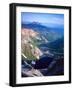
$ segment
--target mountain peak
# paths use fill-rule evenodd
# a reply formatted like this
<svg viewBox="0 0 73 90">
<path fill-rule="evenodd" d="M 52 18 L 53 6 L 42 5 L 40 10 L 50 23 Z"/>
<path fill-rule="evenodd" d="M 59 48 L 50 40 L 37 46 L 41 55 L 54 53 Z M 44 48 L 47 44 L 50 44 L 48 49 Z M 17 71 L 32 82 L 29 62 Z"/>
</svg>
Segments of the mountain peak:
<svg viewBox="0 0 73 90">
<path fill-rule="evenodd" d="M 41 25 L 42 23 L 34 21 L 35 22 L 31 22 L 31 24 L 36 24 Z"/>
</svg>

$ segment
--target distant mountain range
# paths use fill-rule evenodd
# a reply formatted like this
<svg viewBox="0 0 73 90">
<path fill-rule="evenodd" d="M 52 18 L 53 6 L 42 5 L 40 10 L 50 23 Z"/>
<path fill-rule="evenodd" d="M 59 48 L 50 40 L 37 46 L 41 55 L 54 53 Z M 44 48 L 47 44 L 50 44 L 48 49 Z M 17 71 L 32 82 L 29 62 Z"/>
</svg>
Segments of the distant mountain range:
<svg viewBox="0 0 73 90">
<path fill-rule="evenodd" d="M 63 35 L 63 30 L 64 32 L 63 28 L 54 28 L 48 27 L 40 23 L 36 22 L 31 22 L 33 23 L 25 23 L 23 24 L 22 22 L 22 28 L 32 29 L 37 32 L 40 33 L 40 37 L 43 36 L 45 37 L 43 38 L 46 38 L 49 42 L 52 41 L 57 40 L 57 39 L 62 37 Z"/>
<path fill-rule="evenodd" d="M 37 22 L 34 22 L 30 23 L 25 23 L 23 24 L 22 22 L 22 28 L 25 28 L 34 29 L 35 31 L 42 32 L 42 30 L 45 31 L 46 30 L 47 32 L 48 28 L 49 30 L 51 29 L 47 27 Z"/>
<path fill-rule="evenodd" d="M 22 26 L 22 28 L 30 28 L 31 30 L 31 28 L 35 30 L 36 31 L 41 32 L 46 31 L 46 32 L 50 31 L 53 32 L 53 31 L 57 33 L 59 33 L 63 35 L 64 31 L 64 28 L 62 27 L 57 26 L 57 27 L 54 28 L 54 27 L 45 26 L 45 25 L 38 22 L 33 22 L 29 23 L 31 22 L 26 22 L 21 24 Z"/>
</svg>

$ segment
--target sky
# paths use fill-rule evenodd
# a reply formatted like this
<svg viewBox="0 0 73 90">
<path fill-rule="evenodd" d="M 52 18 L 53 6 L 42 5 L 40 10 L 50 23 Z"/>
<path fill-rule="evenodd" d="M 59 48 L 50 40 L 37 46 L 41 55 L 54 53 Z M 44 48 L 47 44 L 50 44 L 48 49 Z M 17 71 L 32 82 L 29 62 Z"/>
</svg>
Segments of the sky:
<svg viewBox="0 0 73 90">
<path fill-rule="evenodd" d="M 24 23 L 29 23 L 36 22 L 46 25 L 44 26 L 53 27 L 60 27 L 64 28 L 64 14 L 54 14 L 44 13 L 40 13 L 26 12 L 22 12 L 21 15 L 21 22 Z"/>
</svg>

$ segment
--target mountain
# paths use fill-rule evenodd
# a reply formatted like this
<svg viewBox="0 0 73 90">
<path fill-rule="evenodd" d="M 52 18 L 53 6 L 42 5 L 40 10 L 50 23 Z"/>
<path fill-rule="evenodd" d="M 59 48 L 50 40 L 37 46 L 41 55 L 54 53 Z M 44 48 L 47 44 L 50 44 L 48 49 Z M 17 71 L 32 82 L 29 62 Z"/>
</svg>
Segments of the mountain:
<svg viewBox="0 0 73 90">
<path fill-rule="evenodd" d="M 32 23 L 22 23 L 22 28 L 26 28 L 26 29 L 33 29 L 35 32 L 41 33 L 39 35 L 43 39 L 43 37 L 45 38 L 46 41 L 50 42 L 62 37 L 63 36 L 63 29 L 60 28 L 51 28 L 51 27 L 48 27 L 40 23 L 37 22 L 32 22 Z M 43 37 L 42 37 L 43 36 Z"/>
<path fill-rule="evenodd" d="M 60 31 L 57 32 L 58 29 L 56 30 L 55 31 L 56 27 L 55 29 L 49 28 L 40 23 L 34 22 L 30 23 L 28 23 L 22 24 L 21 36 L 21 40 L 22 54 L 24 54 L 25 57 L 28 57 L 26 58 L 32 60 L 41 59 L 39 58 L 46 55 L 51 56 L 53 56 L 53 52 L 62 53 L 64 52 L 63 48 L 64 50 L 64 39 L 63 34 L 59 34 L 58 32 Z M 51 52 L 52 50 L 52 54 Z"/>
<path fill-rule="evenodd" d="M 25 23 L 23 24 L 22 22 L 22 28 L 26 28 L 33 29 L 38 32 L 42 32 L 42 30 L 45 31 L 46 30 L 47 32 L 48 28 L 49 30 L 51 29 L 47 27 L 37 22 L 34 22 L 30 23 Z"/>
<path fill-rule="evenodd" d="M 38 34 L 38 33 L 31 29 L 25 29 L 25 28 L 21 30 L 21 46 L 22 50 L 21 48 L 22 52 L 22 55 L 28 59 L 29 60 L 34 60 L 39 59 L 39 57 L 43 54 L 41 50 L 39 49 L 37 45 L 33 39 L 37 40 Z"/>
<path fill-rule="evenodd" d="M 64 73 L 64 37 L 62 33 L 60 34 L 57 28 L 49 28 L 39 23 L 35 22 L 31 23 L 22 24 L 21 35 L 21 49 L 22 65 L 22 77 L 35 76 L 41 76 L 45 75 L 43 76 L 58 75 L 63 75 Z"/>
</svg>

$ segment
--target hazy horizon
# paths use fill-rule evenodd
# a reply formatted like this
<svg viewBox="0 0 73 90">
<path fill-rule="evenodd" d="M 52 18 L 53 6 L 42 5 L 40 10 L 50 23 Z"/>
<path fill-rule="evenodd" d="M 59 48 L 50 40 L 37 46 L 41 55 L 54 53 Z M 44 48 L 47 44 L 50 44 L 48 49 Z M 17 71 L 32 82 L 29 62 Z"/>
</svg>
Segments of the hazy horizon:
<svg viewBox="0 0 73 90">
<path fill-rule="evenodd" d="M 42 13 L 36 13 L 26 12 L 22 12 L 21 15 L 21 23 L 25 23 L 23 24 L 28 23 L 38 22 L 40 24 L 50 27 L 59 27 L 64 28 L 64 15 L 62 14 L 56 14 Z"/>
</svg>

